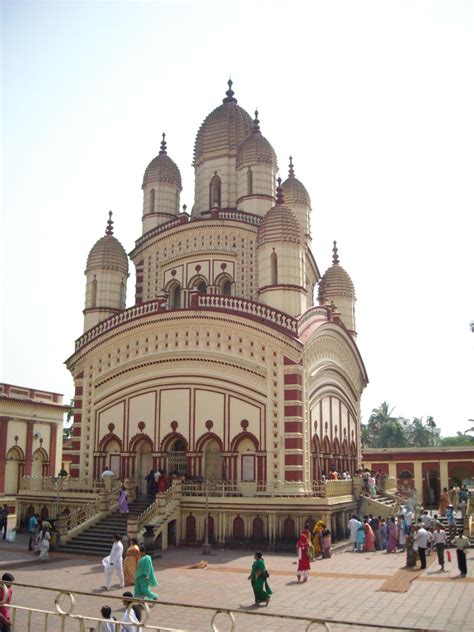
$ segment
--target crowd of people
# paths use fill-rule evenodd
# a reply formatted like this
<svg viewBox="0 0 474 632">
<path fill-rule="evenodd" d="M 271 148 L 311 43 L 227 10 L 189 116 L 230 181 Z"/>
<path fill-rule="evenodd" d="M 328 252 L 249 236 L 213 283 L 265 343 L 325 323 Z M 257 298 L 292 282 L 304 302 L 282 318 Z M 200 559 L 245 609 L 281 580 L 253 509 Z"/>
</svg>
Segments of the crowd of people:
<svg viewBox="0 0 474 632">
<path fill-rule="evenodd" d="M 444 556 L 448 543 L 446 532 L 436 514 L 432 518 L 425 509 L 422 516 L 415 520 L 414 512 L 409 508 L 395 516 L 385 519 L 380 516 L 367 515 L 362 518 L 353 515 L 348 524 L 349 538 L 353 552 L 363 552 L 384 551 L 389 553 L 406 552 L 406 568 L 415 568 L 418 561 L 420 561 L 420 569 L 426 569 L 426 556 L 430 554 L 432 550 L 436 550 L 440 567 L 444 570 Z M 467 573 L 466 558 L 465 550 L 469 547 L 469 540 L 464 534 L 462 528 L 456 536 L 455 521 L 456 514 L 451 504 L 447 509 L 453 517 L 453 525 L 448 524 L 451 544 L 456 547 L 457 559 L 461 577 L 465 577 Z"/>
<path fill-rule="evenodd" d="M 49 559 L 49 554 L 51 543 L 51 538 L 52 524 L 46 519 L 41 519 L 39 514 L 32 514 L 28 520 L 29 542 L 29 550 L 38 556 L 38 561 L 45 561 Z"/>
</svg>

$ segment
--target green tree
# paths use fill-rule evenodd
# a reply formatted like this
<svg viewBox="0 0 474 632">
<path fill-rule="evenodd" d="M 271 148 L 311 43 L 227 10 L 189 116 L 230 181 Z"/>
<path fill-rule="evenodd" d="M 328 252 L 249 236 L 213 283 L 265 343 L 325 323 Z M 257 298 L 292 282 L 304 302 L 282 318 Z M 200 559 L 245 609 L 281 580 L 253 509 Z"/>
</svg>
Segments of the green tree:
<svg viewBox="0 0 474 632">
<path fill-rule="evenodd" d="M 388 447 L 404 447 L 408 445 L 408 440 L 404 428 L 397 418 L 392 417 L 393 410 L 385 400 L 379 407 L 373 409 L 367 424 L 362 426 L 362 446 L 367 447 L 381 448 Z"/>
<path fill-rule="evenodd" d="M 442 437 L 439 442 L 440 446 L 474 446 L 474 437 L 470 437 L 464 433 L 458 431 L 456 436 Z"/>
<path fill-rule="evenodd" d="M 414 446 L 421 447 L 427 447 L 433 445 L 433 433 L 429 429 L 428 425 L 423 424 L 422 418 L 414 418 L 408 430 L 408 435 L 409 443 Z"/>
<path fill-rule="evenodd" d="M 66 420 L 63 426 L 63 442 L 72 438 L 73 414 L 74 403 L 74 399 L 71 399 L 68 408 L 66 416 Z"/>
<path fill-rule="evenodd" d="M 383 425 L 376 437 L 376 447 L 381 448 L 390 448 L 405 447 L 409 444 L 405 430 L 400 422 L 396 419 L 388 419 Z"/>
</svg>

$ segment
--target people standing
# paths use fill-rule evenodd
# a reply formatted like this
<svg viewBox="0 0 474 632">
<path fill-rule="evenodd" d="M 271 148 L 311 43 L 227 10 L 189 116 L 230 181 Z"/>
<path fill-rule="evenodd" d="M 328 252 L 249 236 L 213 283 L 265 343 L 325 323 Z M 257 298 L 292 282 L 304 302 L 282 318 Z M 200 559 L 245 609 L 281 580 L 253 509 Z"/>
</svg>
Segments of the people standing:
<svg viewBox="0 0 474 632">
<path fill-rule="evenodd" d="M 406 536 L 407 532 L 406 529 L 406 525 L 403 514 L 400 514 L 397 519 L 397 538 L 398 544 L 403 551 L 405 550 L 406 542 Z"/>
<path fill-rule="evenodd" d="M 426 569 L 426 551 L 428 544 L 428 534 L 421 520 L 418 524 L 418 528 L 415 535 L 415 543 L 417 547 L 417 551 L 420 561 L 421 565 L 420 569 Z"/>
<path fill-rule="evenodd" d="M 154 600 L 158 599 L 159 595 L 154 593 L 150 590 L 150 586 L 157 586 L 158 583 L 155 577 L 151 556 L 147 554 L 143 546 L 140 546 L 140 552 L 142 556 L 139 560 L 135 578 L 134 589 L 134 597 L 138 598 L 142 598 L 150 600 Z"/>
<path fill-rule="evenodd" d="M 374 533 L 368 521 L 368 519 L 364 519 L 365 542 L 364 547 L 364 552 L 371 552 L 375 551 L 375 538 Z"/>
<path fill-rule="evenodd" d="M 443 571 L 444 569 L 444 552 L 447 545 L 446 533 L 441 527 L 441 523 L 438 523 L 434 532 L 433 533 L 433 541 L 435 545 L 438 557 L 438 561 L 440 566 Z"/>
<path fill-rule="evenodd" d="M 379 519 L 369 514 L 369 524 L 374 534 L 375 542 L 375 546 L 376 550 L 380 550 L 381 548 L 380 542 L 379 527 Z"/>
<path fill-rule="evenodd" d="M 459 577 L 464 578 L 467 574 L 467 567 L 466 552 L 465 552 L 470 545 L 469 539 L 464 535 L 464 530 L 460 530 L 459 535 L 454 538 L 452 543 L 456 546 L 457 562 L 460 573 Z"/>
<path fill-rule="evenodd" d="M 28 528 L 30 536 L 29 539 L 29 550 L 33 552 L 33 548 L 34 540 L 36 532 L 36 528 L 38 524 L 38 514 L 33 514 L 29 519 L 28 524 Z"/>
<path fill-rule="evenodd" d="M 310 567 L 309 550 L 309 545 L 307 537 L 305 532 L 303 532 L 300 537 L 297 543 L 297 554 L 298 558 L 297 567 L 297 578 L 299 583 L 302 576 L 304 584 L 308 579 Z"/>
<path fill-rule="evenodd" d="M 446 510 L 451 501 L 449 493 L 447 487 L 443 487 L 443 492 L 440 499 L 439 513 L 440 517 L 445 517 L 446 513 Z"/>
<path fill-rule="evenodd" d="M 379 517 L 379 528 L 380 540 L 381 550 L 386 550 L 387 546 L 387 525 L 385 520 L 383 517 Z"/>
<path fill-rule="evenodd" d="M 357 550 L 357 534 L 359 527 L 360 529 L 361 523 L 355 514 L 351 518 L 348 523 L 349 536 L 349 540 L 352 546 L 352 550 L 355 551 Z"/>
<path fill-rule="evenodd" d="M 268 575 L 261 552 L 256 552 L 254 556 L 254 561 L 252 565 L 251 572 L 248 578 L 251 582 L 252 587 L 254 594 L 256 605 L 260 605 L 261 602 L 268 606 L 272 592 L 267 581 Z"/>
<path fill-rule="evenodd" d="M 325 559 L 329 559 L 331 556 L 331 534 L 330 530 L 326 528 L 322 532 L 322 558 Z"/>
<path fill-rule="evenodd" d="M 126 555 L 124 563 L 124 582 L 125 586 L 132 586 L 135 582 L 135 578 L 139 560 L 141 555 L 137 540 L 135 539 L 130 539 L 130 544 L 127 549 Z"/>
<path fill-rule="evenodd" d="M 51 535 L 49 529 L 44 526 L 41 532 L 41 537 L 39 549 L 39 555 L 38 560 L 45 561 L 49 559 L 49 554 Z"/>
<path fill-rule="evenodd" d="M 0 511 L 0 534 L 3 530 L 3 539 L 6 539 L 7 528 L 8 524 L 8 514 L 9 516 L 8 507 L 5 503 Z"/>
<path fill-rule="evenodd" d="M 360 527 L 358 528 L 357 535 L 357 552 L 363 552 L 365 547 L 365 531 L 364 524 L 360 523 Z"/>
<path fill-rule="evenodd" d="M 395 522 L 395 517 L 391 516 L 388 522 L 387 527 L 387 537 L 388 535 L 387 544 L 387 553 L 396 553 L 397 547 L 397 526 Z"/>
<path fill-rule="evenodd" d="M 456 514 L 453 505 L 450 503 L 446 509 L 446 517 L 447 521 L 448 531 L 450 535 L 451 542 L 456 534 Z"/>
<path fill-rule="evenodd" d="M 406 568 L 412 568 L 416 566 L 417 558 L 417 546 L 415 540 L 416 529 L 414 525 L 412 525 L 409 530 L 406 540 Z"/>
<path fill-rule="evenodd" d="M 129 513 L 128 500 L 128 494 L 124 485 L 123 484 L 119 495 L 119 509 L 120 513 Z"/>
<path fill-rule="evenodd" d="M 14 576 L 9 573 L 3 573 L 1 582 L 5 585 L 7 593 L 5 597 L 3 590 L 0 588 L 0 632 L 11 632 L 12 626 L 10 609 L 8 606 L 12 600 L 12 592 L 11 583 L 14 582 Z"/>
<path fill-rule="evenodd" d="M 113 538 L 113 543 L 110 554 L 105 558 L 102 561 L 105 573 L 105 582 L 104 587 L 107 591 L 109 589 L 114 572 L 117 573 L 121 589 L 124 587 L 123 562 L 123 546 L 120 535 L 114 533 Z"/>
<path fill-rule="evenodd" d="M 155 470 L 151 469 L 149 473 L 145 478 L 146 482 L 146 486 L 148 502 L 151 503 L 155 501 L 156 497 L 156 491 Z"/>
<path fill-rule="evenodd" d="M 326 527 L 325 523 L 321 519 L 313 526 L 313 537 L 312 541 L 314 550 L 314 557 L 317 558 L 321 553 L 321 536 L 322 532 Z"/>
</svg>

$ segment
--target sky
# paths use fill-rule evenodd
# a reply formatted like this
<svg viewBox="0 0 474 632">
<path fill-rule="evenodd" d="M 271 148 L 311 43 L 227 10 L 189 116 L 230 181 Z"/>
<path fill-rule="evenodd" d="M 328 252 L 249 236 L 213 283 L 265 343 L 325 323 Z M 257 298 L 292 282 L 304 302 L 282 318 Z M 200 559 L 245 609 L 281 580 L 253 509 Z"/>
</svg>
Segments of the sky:
<svg viewBox="0 0 474 632">
<path fill-rule="evenodd" d="M 129 253 L 141 233 L 142 179 L 146 166 L 158 152 L 162 131 L 167 133 L 168 152 L 178 165 L 184 181 L 181 202 L 192 208 L 194 179 L 191 164 L 195 135 L 205 116 L 222 102 L 230 75 L 239 104 L 251 113 L 258 107 L 262 131 L 277 152 L 282 178 L 286 177 L 289 154 L 293 156 L 297 177 L 304 183 L 312 199 L 312 249 L 321 273 L 331 265 L 332 241 L 337 240 L 341 264 L 351 276 L 356 289 L 357 340 L 370 380 L 361 400 L 362 422 L 385 400 L 397 415 L 408 418 L 432 415 L 445 436 L 469 428 L 474 417 L 474 336 L 468 325 L 474 318 L 473 272 L 474 268 L 474 1 L 312 1 L 114 2 L 4 0 L 1 4 L 2 41 L 1 78 L 2 160 L 0 381 L 63 393 L 68 401 L 73 395 L 73 380 L 64 365 L 82 331 L 85 284 L 84 270 L 89 249 L 104 233 L 109 208 L 113 211 L 115 234 Z M 129 278 L 127 306 L 134 301 L 134 274 Z"/>
</svg>

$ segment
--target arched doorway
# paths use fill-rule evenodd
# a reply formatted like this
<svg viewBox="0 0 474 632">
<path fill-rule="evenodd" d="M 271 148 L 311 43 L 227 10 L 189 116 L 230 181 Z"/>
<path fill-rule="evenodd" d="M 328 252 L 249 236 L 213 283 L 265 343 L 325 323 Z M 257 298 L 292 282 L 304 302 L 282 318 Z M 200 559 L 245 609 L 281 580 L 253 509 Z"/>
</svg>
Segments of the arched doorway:
<svg viewBox="0 0 474 632">
<path fill-rule="evenodd" d="M 193 515 L 189 515 L 186 519 L 186 541 L 189 542 L 194 542 L 196 539 L 196 519 Z"/>
<path fill-rule="evenodd" d="M 105 445 L 105 451 L 106 455 L 105 460 L 105 467 L 113 471 L 116 477 L 120 479 L 120 465 L 121 459 L 120 454 L 121 450 L 121 446 L 118 440 L 112 437 Z"/>
<path fill-rule="evenodd" d="M 257 479 L 256 446 L 254 441 L 249 437 L 244 437 L 239 442 L 237 446 L 238 458 L 238 480 L 245 482 L 255 482 Z"/>
<path fill-rule="evenodd" d="M 178 438 L 171 445 L 167 455 L 167 472 L 169 475 L 174 474 L 183 475 L 187 474 L 186 444 L 182 439 Z"/>
<path fill-rule="evenodd" d="M 203 472 L 205 480 L 214 482 L 222 480 L 222 463 L 220 447 L 216 439 L 212 439 L 206 442 L 203 452 L 204 462 L 204 470 Z"/>
<path fill-rule="evenodd" d="M 262 518 L 257 517 L 253 520 L 252 529 L 252 539 L 256 542 L 262 542 L 264 539 L 264 524 Z"/>
<path fill-rule="evenodd" d="M 40 448 L 33 453 L 32 458 L 32 470 L 31 475 L 37 477 L 41 477 L 45 474 L 44 470 L 47 462 L 47 455 L 44 449 Z"/>
<path fill-rule="evenodd" d="M 295 541 L 295 525 L 294 521 L 291 517 L 287 517 L 284 522 L 283 527 L 283 532 L 282 539 L 285 541 Z"/>
<path fill-rule="evenodd" d="M 146 486 L 147 484 L 146 477 L 152 469 L 152 447 L 149 441 L 141 440 L 136 445 L 135 475 L 136 477 L 139 494 L 146 494 Z"/>
<path fill-rule="evenodd" d="M 243 519 L 239 516 L 238 516 L 234 518 L 233 525 L 233 540 L 235 541 L 244 539 L 244 523 Z"/>
<path fill-rule="evenodd" d="M 5 495 L 16 495 L 18 492 L 21 464 L 24 459 L 20 448 L 15 446 L 9 450 L 6 456 L 5 481 Z"/>
</svg>

